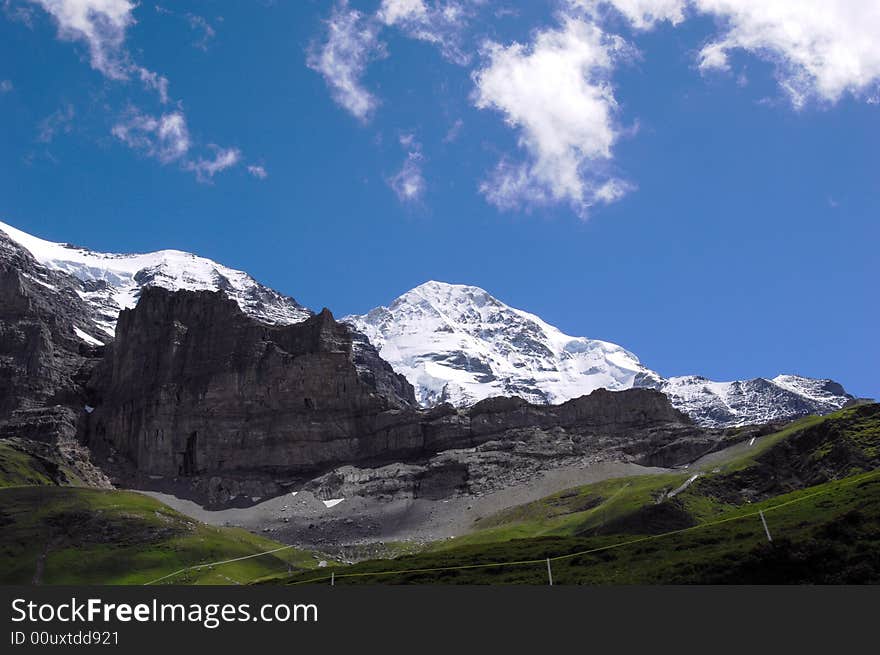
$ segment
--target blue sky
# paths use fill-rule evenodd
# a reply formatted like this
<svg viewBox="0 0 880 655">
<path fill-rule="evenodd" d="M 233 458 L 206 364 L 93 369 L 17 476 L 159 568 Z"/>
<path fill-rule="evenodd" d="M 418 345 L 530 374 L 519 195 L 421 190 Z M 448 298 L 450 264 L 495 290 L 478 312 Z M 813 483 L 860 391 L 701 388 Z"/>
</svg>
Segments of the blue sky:
<svg viewBox="0 0 880 655">
<path fill-rule="evenodd" d="M 328 306 L 338 315 L 364 312 L 429 279 L 478 285 L 512 305 L 534 312 L 568 333 L 619 342 L 663 375 L 698 373 L 720 380 L 788 373 L 836 378 L 855 394 L 880 397 L 877 300 L 880 197 L 880 10 L 852 0 L 771 1 L 743 0 L 553 0 L 541 2 L 390 0 L 269 2 L 78 0 L 4 0 L 0 10 L 0 219 L 39 236 L 111 251 L 144 251 L 171 247 L 192 251 L 238 268 L 314 308 Z"/>
</svg>

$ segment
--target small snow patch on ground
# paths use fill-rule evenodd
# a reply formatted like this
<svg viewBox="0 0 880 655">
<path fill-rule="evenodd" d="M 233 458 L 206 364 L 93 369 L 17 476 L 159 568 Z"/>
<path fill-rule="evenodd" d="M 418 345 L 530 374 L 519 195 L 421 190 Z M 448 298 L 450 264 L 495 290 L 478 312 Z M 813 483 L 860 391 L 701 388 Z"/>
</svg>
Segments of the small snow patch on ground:
<svg viewBox="0 0 880 655">
<path fill-rule="evenodd" d="M 324 500 L 323 502 L 327 508 L 331 508 L 337 505 L 345 500 L 344 498 L 338 498 L 340 499 L 336 499 Z"/>
</svg>

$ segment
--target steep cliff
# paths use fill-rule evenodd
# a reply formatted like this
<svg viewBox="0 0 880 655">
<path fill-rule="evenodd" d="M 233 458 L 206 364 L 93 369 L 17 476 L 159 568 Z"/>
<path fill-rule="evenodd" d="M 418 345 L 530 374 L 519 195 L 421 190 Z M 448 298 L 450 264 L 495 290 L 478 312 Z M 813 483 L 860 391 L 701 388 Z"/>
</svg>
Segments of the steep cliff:
<svg viewBox="0 0 880 655">
<path fill-rule="evenodd" d="M 24 250 L 0 233 L 0 424 L 4 432 L 15 431 L 16 435 L 47 441 L 54 437 L 58 429 L 67 428 L 72 421 L 61 414 L 82 412 L 84 406 L 81 383 L 100 354 L 99 342 L 88 332 L 95 330 L 85 325 L 88 311 L 72 286 L 65 277 L 56 275 L 41 266 Z"/>
<path fill-rule="evenodd" d="M 354 352 L 352 331 L 325 310 L 303 322 L 285 326 L 269 326 L 245 315 L 236 303 L 221 293 L 146 289 L 135 309 L 121 312 L 115 337 L 90 381 L 88 402 L 95 410 L 85 417 L 83 438 L 110 463 L 127 462 L 115 472 L 123 483 L 160 486 L 174 483 L 182 493 L 192 494 L 216 505 L 241 497 L 269 495 L 342 465 L 380 466 L 397 461 L 420 465 L 441 454 L 441 487 L 466 479 L 489 477 L 510 478 L 508 469 L 526 472 L 540 462 L 585 461 L 599 457 L 647 458 L 685 439 L 693 452 L 703 452 L 718 440 L 673 408 L 663 394 L 646 388 L 616 393 L 602 391 L 555 406 L 532 405 L 517 398 L 488 399 L 467 410 L 444 405 L 428 410 L 416 410 L 412 388 L 374 353 L 368 359 Z M 484 466 L 491 459 L 494 473 Z"/>
<path fill-rule="evenodd" d="M 362 381 L 353 361 L 350 332 L 326 310 L 298 324 L 273 327 L 250 318 L 225 293 L 170 291 L 157 287 L 145 289 L 136 308 L 120 313 L 115 339 L 89 385 L 95 409 L 85 430 L 91 445 L 100 448 L 103 442 L 126 456 L 144 474 L 192 477 L 208 471 L 258 470 L 267 472 L 308 470 L 361 453 L 360 435 L 366 431 L 363 422 L 381 413 L 408 408 L 414 401 L 411 387 L 388 369 L 373 370 L 372 377 L 384 380 L 384 394 Z"/>
<path fill-rule="evenodd" d="M 0 232 L 0 438 L 5 443 L 11 439 L 40 442 L 50 449 L 86 483 L 105 486 L 108 480 L 90 463 L 89 453 L 77 441 L 77 424 L 87 410 L 83 385 L 101 356 L 102 347 L 87 319 L 89 311 L 78 295 L 76 286 L 65 276 L 56 274 L 41 266 L 24 250 Z"/>
</svg>

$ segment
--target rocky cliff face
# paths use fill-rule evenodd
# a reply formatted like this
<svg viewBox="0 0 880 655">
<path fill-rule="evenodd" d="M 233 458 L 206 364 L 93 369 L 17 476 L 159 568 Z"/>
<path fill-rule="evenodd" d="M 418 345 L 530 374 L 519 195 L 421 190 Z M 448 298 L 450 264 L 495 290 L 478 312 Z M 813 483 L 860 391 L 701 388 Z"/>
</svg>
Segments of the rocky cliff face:
<svg viewBox="0 0 880 655">
<path fill-rule="evenodd" d="M 110 446 L 129 458 L 140 472 L 152 475 L 194 477 L 209 471 L 305 471 L 360 453 L 364 419 L 386 412 L 401 411 L 415 402 L 410 385 L 383 366 L 370 371 L 372 378 L 380 380 L 384 394 L 362 380 L 353 360 L 350 330 L 335 322 L 328 309 L 298 324 L 272 327 L 247 317 L 233 300 L 221 293 L 180 291 L 175 293 L 159 288 L 146 289 L 135 309 L 121 312 L 114 342 L 107 346 L 107 356 L 89 384 L 95 410 L 88 418 L 86 433 L 93 447 Z"/>
<path fill-rule="evenodd" d="M 77 323 L 86 323 L 80 317 L 87 312 L 75 289 L 63 278 L 43 268 L 26 252 L 0 233 L 0 418 L 4 431 L 27 432 L 14 435 L 49 441 L 55 433 L 49 424 L 41 428 L 39 424 L 70 423 L 62 414 L 81 412 L 84 404 L 81 388 L 82 380 L 101 352 L 87 341 L 92 337 Z"/>
<path fill-rule="evenodd" d="M 105 359 L 93 374 L 88 402 L 96 409 L 85 418 L 84 435 L 90 446 L 108 457 L 128 461 L 132 467 L 117 474 L 135 484 L 176 484 L 179 491 L 216 505 L 272 494 L 343 465 L 378 467 L 399 461 L 411 464 L 421 492 L 450 493 L 462 486 L 484 486 L 526 474 L 549 461 L 560 464 L 592 461 L 598 458 L 649 459 L 682 440 L 690 444 L 671 459 L 702 453 L 718 439 L 692 424 L 686 416 L 673 408 L 663 394 L 652 390 L 602 391 L 556 406 L 532 405 L 520 399 L 492 398 L 465 410 L 444 405 L 428 410 L 416 410 L 412 388 L 373 353 L 366 358 L 353 350 L 353 333 L 326 310 L 296 325 L 270 326 L 252 319 L 222 293 L 179 291 L 147 289 L 136 308 L 121 313 L 114 342 L 107 346 Z"/>
<path fill-rule="evenodd" d="M 86 317 L 89 311 L 65 276 L 59 276 L 41 266 L 24 250 L 0 233 L 0 439 L 18 438 L 40 442 L 57 451 L 57 456 L 77 472 L 80 478 L 98 485 L 106 485 L 106 478 L 90 464 L 88 452 L 76 440 L 78 422 L 87 409 L 83 387 L 102 352 Z"/>
</svg>

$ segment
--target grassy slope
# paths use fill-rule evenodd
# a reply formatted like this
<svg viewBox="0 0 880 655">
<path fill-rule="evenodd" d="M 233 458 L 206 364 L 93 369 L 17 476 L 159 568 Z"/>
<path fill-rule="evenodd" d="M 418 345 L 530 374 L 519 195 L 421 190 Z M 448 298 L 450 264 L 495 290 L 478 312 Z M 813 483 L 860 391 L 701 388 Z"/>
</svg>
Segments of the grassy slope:
<svg viewBox="0 0 880 655">
<path fill-rule="evenodd" d="M 43 584 L 142 584 L 185 567 L 244 556 L 277 548 L 283 545 L 239 529 L 211 527 L 193 520 L 146 496 L 130 492 L 54 486 L 29 486 L 0 488 L 0 584 L 30 584 L 37 578 Z M 289 549 L 268 555 L 178 575 L 164 582 L 179 584 L 233 584 L 287 571 L 289 565 L 297 569 L 310 569 L 317 564 L 311 554 L 297 549 Z"/>
<path fill-rule="evenodd" d="M 662 500 L 663 494 L 678 487 L 690 475 L 676 474 L 617 479 L 573 489 L 489 517 L 478 532 L 433 546 L 432 551 L 409 557 L 361 563 L 336 572 L 338 583 L 370 582 L 401 583 L 546 583 L 546 567 L 544 563 L 446 572 L 405 573 L 345 578 L 346 574 L 539 559 L 631 542 L 626 545 L 553 562 L 555 580 L 563 583 L 880 582 L 880 474 L 872 471 L 880 462 L 880 407 L 873 405 L 842 410 L 829 416 L 805 418 L 756 444 L 754 449 L 706 474 L 672 499 Z M 776 541 L 769 545 L 758 517 L 754 513 L 764 509 Z M 309 574 L 291 576 L 292 583 L 309 580 Z M 658 538 L 650 537 L 670 531 L 679 532 Z"/>
<path fill-rule="evenodd" d="M 81 482 L 71 468 L 65 466 L 61 463 L 48 458 L 39 457 L 22 446 L 22 441 L 14 439 L 0 439 L 0 488 L 27 485 L 49 485 L 56 484 L 58 479 L 68 480 L 72 484 L 77 485 Z"/>
<path fill-rule="evenodd" d="M 610 480 L 562 492 L 484 519 L 480 530 L 466 537 L 433 545 L 429 552 L 394 559 L 366 562 L 338 571 L 337 583 L 545 583 L 546 563 L 346 578 L 357 573 L 534 560 L 591 550 L 595 551 L 553 561 L 555 581 L 562 583 L 825 582 L 880 582 L 880 475 L 862 473 L 880 464 L 880 409 L 877 405 L 843 410 L 825 418 L 809 417 L 761 440 L 748 454 L 720 466 L 717 472 L 707 473 L 673 499 L 663 497 L 686 480 L 691 472 Z M 238 529 L 209 527 L 176 512 L 154 499 L 136 493 L 56 486 L 59 464 L 0 442 L 0 583 L 85 583 L 142 584 L 189 566 L 244 556 L 280 547 L 277 543 Z M 318 576 L 312 554 L 291 549 L 259 557 L 184 573 L 165 581 L 181 584 L 226 584 L 259 580 L 300 582 Z M 776 541 L 768 545 L 760 521 L 753 513 L 764 508 Z"/>
</svg>

